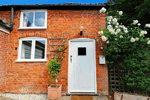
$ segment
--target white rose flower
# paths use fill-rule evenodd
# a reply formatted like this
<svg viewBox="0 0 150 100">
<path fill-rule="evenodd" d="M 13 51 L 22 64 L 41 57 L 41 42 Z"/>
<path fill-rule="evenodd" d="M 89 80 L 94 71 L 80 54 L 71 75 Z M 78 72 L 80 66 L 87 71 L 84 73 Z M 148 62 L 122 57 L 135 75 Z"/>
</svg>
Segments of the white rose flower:
<svg viewBox="0 0 150 100">
<path fill-rule="evenodd" d="M 125 30 L 127 30 L 127 28 L 125 27 L 122 28 Z"/>
<path fill-rule="evenodd" d="M 114 32 L 114 31 L 110 33 L 112 34 L 117 34 Z"/>
<path fill-rule="evenodd" d="M 146 27 L 150 28 L 150 24 L 145 24 L 145 28 Z"/>
<path fill-rule="evenodd" d="M 109 44 L 109 41 L 105 42 L 108 44 Z"/>
<path fill-rule="evenodd" d="M 145 31 L 141 31 L 141 34 L 145 34 Z"/>
<path fill-rule="evenodd" d="M 137 37 L 134 39 L 137 41 L 140 39 Z"/>
<path fill-rule="evenodd" d="M 102 10 L 105 14 L 106 10 L 103 6 Z"/>
<path fill-rule="evenodd" d="M 112 25 L 108 25 L 107 28 L 108 29 L 112 29 L 113 28 Z"/>
<path fill-rule="evenodd" d="M 104 42 L 105 41 L 107 40 L 106 36 L 102 36 L 101 38 Z"/>
<path fill-rule="evenodd" d="M 115 27 L 118 28 L 117 24 Z"/>
<path fill-rule="evenodd" d="M 113 20 L 113 24 L 116 24 L 117 23 L 117 19 L 115 17 Z"/>
<path fill-rule="evenodd" d="M 119 11 L 119 15 L 122 15 L 124 13 L 121 11 Z"/>
<path fill-rule="evenodd" d="M 118 33 L 122 30 L 119 29 L 117 29 L 116 32 Z"/>
<path fill-rule="evenodd" d="M 116 25 L 119 25 L 118 21 Z"/>
<path fill-rule="evenodd" d="M 147 31 L 143 31 L 145 32 L 146 35 L 147 33 Z"/>
<path fill-rule="evenodd" d="M 103 34 L 103 31 L 99 31 L 98 34 L 101 35 Z"/>
<path fill-rule="evenodd" d="M 128 33 L 128 30 L 125 26 L 124 28 L 124 32 L 127 33 Z"/>
<path fill-rule="evenodd" d="M 140 36 L 144 36 L 144 33 L 141 33 Z"/>
<path fill-rule="evenodd" d="M 142 24 L 138 23 L 138 27 L 139 26 Z"/>
<path fill-rule="evenodd" d="M 111 18 L 110 20 L 107 21 L 111 22 Z"/>
<path fill-rule="evenodd" d="M 120 25 L 118 26 L 122 28 L 123 26 L 124 25 Z"/>
<path fill-rule="evenodd" d="M 110 33 L 111 31 L 112 33 L 113 29 L 108 29 Z"/>
<path fill-rule="evenodd" d="M 116 31 L 114 34 L 118 34 Z"/>
<path fill-rule="evenodd" d="M 111 16 L 108 16 L 107 19 L 110 20 L 114 17 Z"/>
<path fill-rule="evenodd" d="M 113 33 L 114 35 L 115 31 L 114 29 L 109 29 L 109 33 L 110 31 L 112 35 Z"/>
<path fill-rule="evenodd" d="M 113 19 L 112 15 L 111 17 L 110 15 L 110 19 Z"/>
<path fill-rule="evenodd" d="M 102 10 L 98 11 L 101 13 L 102 13 Z"/>
<path fill-rule="evenodd" d="M 100 48 L 103 49 L 103 47 Z"/>
<path fill-rule="evenodd" d="M 120 38 L 123 38 L 122 34 L 121 36 L 120 34 Z"/>
<path fill-rule="evenodd" d="M 128 33 L 128 30 L 123 31 L 126 33 Z"/>
<path fill-rule="evenodd" d="M 107 23 L 110 24 L 110 22 Z"/>
<path fill-rule="evenodd" d="M 133 20 L 133 23 L 134 25 L 138 23 L 138 20 Z"/>
<path fill-rule="evenodd" d="M 103 6 L 102 9 L 101 8 L 100 13 L 105 13 L 106 11 L 106 10 Z"/>
<path fill-rule="evenodd" d="M 132 42 L 135 42 L 135 39 L 133 38 L 132 37 L 130 41 Z"/>
<path fill-rule="evenodd" d="M 149 44 L 150 44 L 150 40 L 146 43 Z"/>
</svg>

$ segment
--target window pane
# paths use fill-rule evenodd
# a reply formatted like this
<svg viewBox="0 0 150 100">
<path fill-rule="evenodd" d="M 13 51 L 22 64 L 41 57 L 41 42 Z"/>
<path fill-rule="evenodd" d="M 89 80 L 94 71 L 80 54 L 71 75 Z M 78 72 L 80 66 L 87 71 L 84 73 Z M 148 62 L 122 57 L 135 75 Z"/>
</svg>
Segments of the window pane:
<svg viewBox="0 0 150 100">
<path fill-rule="evenodd" d="M 44 59 L 45 51 L 45 41 L 43 40 L 36 40 L 35 47 L 35 59 Z"/>
<path fill-rule="evenodd" d="M 22 41 L 22 46 L 21 55 L 21 59 L 31 59 L 31 49 L 32 41 Z"/>
<path fill-rule="evenodd" d="M 86 47 L 78 47 L 78 56 L 81 56 L 86 55 Z"/>
<path fill-rule="evenodd" d="M 35 12 L 35 26 L 38 27 L 43 27 L 45 24 L 45 12 Z"/>
<path fill-rule="evenodd" d="M 33 27 L 33 12 L 24 12 L 23 15 L 23 27 Z"/>
</svg>

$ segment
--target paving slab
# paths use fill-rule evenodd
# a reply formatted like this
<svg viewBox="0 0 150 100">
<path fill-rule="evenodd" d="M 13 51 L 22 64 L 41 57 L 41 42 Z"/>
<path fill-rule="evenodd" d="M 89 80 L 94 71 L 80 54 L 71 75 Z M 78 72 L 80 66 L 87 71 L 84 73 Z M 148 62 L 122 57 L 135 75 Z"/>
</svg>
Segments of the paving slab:
<svg viewBox="0 0 150 100">
<path fill-rule="evenodd" d="M 63 96 L 62 95 L 61 100 L 71 100 L 71 96 Z"/>
<path fill-rule="evenodd" d="M 93 100 L 108 100 L 106 96 L 93 96 Z M 63 96 L 62 95 L 61 100 L 71 100 L 71 96 Z"/>
</svg>

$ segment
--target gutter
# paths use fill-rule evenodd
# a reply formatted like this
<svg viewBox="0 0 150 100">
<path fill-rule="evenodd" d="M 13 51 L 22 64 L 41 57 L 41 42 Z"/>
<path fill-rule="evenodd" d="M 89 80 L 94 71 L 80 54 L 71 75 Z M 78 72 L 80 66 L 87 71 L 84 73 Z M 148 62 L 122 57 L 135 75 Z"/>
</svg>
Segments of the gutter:
<svg viewBox="0 0 150 100">
<path fill-rule="evenodd" d="M 14 11 L 14 9 L 15 8 L 11 7 L 11 19 L 10 26 L 11 30 L 9 31 L 12 31 L 13 27 L 14 22 L 13 24 Z"/>
</svg>

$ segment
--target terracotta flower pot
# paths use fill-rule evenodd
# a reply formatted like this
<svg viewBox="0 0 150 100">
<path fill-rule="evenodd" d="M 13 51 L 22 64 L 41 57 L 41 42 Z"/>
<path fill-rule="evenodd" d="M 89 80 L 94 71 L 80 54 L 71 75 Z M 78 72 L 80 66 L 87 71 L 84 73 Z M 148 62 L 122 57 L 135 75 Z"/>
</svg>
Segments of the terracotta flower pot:
<svg viewBox="0 0 150 100">
<path fill-rule="evenodd" d="M 61 100 L 61 91 L 62 85 L 60 84 L 51 84 L 48 88 L 48 100 Z"/>
</svg>

